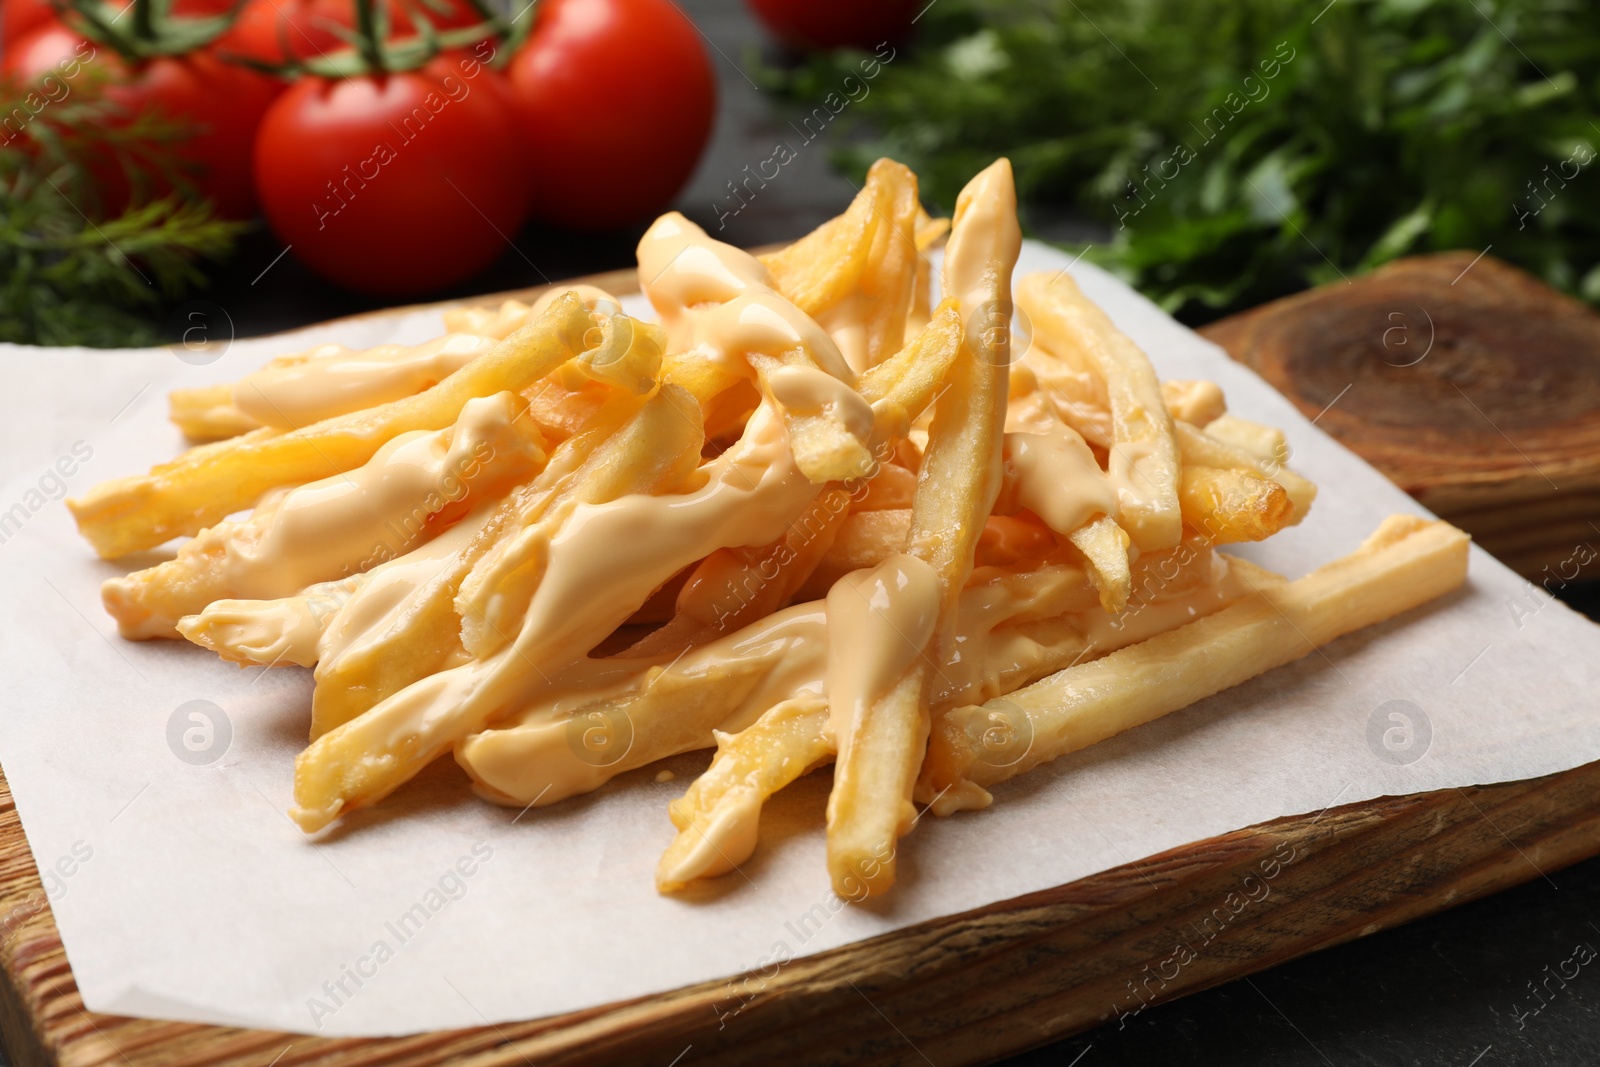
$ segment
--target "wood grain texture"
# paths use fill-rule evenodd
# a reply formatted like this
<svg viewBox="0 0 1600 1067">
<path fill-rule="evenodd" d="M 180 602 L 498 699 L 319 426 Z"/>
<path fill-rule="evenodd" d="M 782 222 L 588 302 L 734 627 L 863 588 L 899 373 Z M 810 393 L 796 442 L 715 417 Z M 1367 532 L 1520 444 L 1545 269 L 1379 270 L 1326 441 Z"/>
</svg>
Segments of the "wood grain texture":
<svg viewBox="0 0 1600 1067">
<path fill-rule="evenodd" d="M 1195 843 L 1061 887 L 888 934 L 771 969 L 557 1018 L 389 1039 L 318 1039 L 298 1035 L 103 1015 L 85 1011 L 8 788 L 0 776 L 0 1029 L 13 1067 L 267 1067 L 518 1067 L 524 1065 L 668 1064 L 688 1048 L 695 1064 L 963 1065 L 986 1062 L 1214 985 L 1498 891 L 1600 852 L 1600 814 L 1591 803 L 1600 781 L 1598 764 L 1539 780 L 1378 800 L 1276 821 Z M 1541 524 L 1559 525 L 1564 511 L 1535 500 L 1520 523 L 1506 510 L 1484 509 L 1507 538 L 1537 538 Z M 582 279 L 620 294 L 638 291 L 632 270 Z M 493 307 L 508 295 L 529 300 L 536 289 L 483 297 L 472 302 Z"/>
<path fill-rule="evenodd" d="M 1529 578 L 1561 565 L 1586 541 L 1600 542 L 1600 313 L 1492 256 L 1453 252 L 1399 260 L 1367 276 L 1301 293 L 1214 323 L 1201 331 L 1291 399 L 1300 410 L 1435 512 L 1466 530 L 1486 549 Z"/>
</svg>

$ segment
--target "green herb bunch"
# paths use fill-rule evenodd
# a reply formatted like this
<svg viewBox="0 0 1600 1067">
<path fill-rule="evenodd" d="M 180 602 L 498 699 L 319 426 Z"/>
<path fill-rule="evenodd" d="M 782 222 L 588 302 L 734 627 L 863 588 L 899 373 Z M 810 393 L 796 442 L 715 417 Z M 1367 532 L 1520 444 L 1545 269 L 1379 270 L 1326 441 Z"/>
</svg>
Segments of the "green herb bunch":
<svg viewBox="0 0 1600 1067">
<path fill-rule="evenodd" d="M 207 203 L 177 194 L 153 201 L 138 195 L 156 172 L 173 179 L 172 145 L 184 131 L 153 115 L 127 116 L 101 93 L 102 85 L 85 76 L 85 83 L 63 99 L 46 100 L 34 89 L 0 87 L 0 153 L 0 341 L 46 345 L 135 346 L 157 343 L 162 333 L 150 317 L 205 280 L 199 261 L 226 255 L 244 226 L 217 219 Z M 118 173 L 134 192 L 133 206 L 108 218 L 98 208 L 108 173 Z"/>
<path fill-rule="evenodd" d="M 1493 252 L 1594 303 L 1600 300 L 1600 6 L 1584 0 L 1263 0 L 938 0 L 922 19 L 916 48 L 903 51 L 843 115 L 859 136 L 835 160 L 858 174 L 879 154 L 893 155 L 919 171 L 928 197 L 948 210 L 964 179 L 1001 153 L 1013 158 L 1024 203 L 1060 202 L 1110 225 L 1112 238 L 1087 253 L 1190 322 L 1356 273 L 1407 253 L 1459 248 Z M 839 54 L 773 78 L 797 101 L 816 101 L 838 88 L 855 59 Z"/>
</svg>

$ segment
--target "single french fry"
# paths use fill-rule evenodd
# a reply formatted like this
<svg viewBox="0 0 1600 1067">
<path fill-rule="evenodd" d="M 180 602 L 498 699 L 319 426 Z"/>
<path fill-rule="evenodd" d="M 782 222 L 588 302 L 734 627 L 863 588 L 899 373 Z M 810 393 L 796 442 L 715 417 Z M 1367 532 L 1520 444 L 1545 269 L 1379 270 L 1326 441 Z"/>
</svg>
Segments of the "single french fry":
<svg viewBox="0 0 1600 1067">
<path fill-rule="evenodd" d="M 1069 534 L 1068 539 L 1084 558 L 1089 576 L 1099 595 L 1100 602 L 1106 611 L 1114 614 L 1123 611 L 1131 594 L 1132 578 L 1128 555 L 1129 537 L 1113 519 L 1104 515 Z"/>
<path fill-rule="evenodd" d="M 1182 473 L 1180 499 L 1185 523 L 1191 529 L 1201 532 L 1215 544 L 1263 540 L 1289 524 L 1293 511 L 1288 495 L 1277 482 L 1264 478 L 1253 471 L 1186 465 Z"/>
<path fill-rule="evenodd" d="M 1018 301 L 1031 319 L 1036 340 L 1043 339 L 1057 350 L 1074 350 L 1084 362 L 1097 369 L 1106 386 L 1114 433 L 1109 470 L 1121 500 L 1120 521 L 1140 550 L 1159 550 L 1179 543 L 1182 525 L 1178 499 L 1179 465 L 1174 429 L 1157 376 L 1146 355 L 1110 321 L 1103 311 L 1086 298 L 1068 273 L 1027 275 L 1018 287 Z"/>
<path fill-rule="evenodd" d="M 953 300 L 945 300 L 923 329 L 899 352 L 874 366 L 862 375 L 858 387 L 862 396 L 873 408 L 879 439 L 903 436 L 907 427 L 934 401 L 959 353 L 963 335 L 959 304 Z"/>
<path fill-rule="evenodd" d="M 937 400 L 913 504 L 907 552 L 932 574 L 937 616 L 930 631 L 938 663 L 954 631 L 954 609 L 973 566 L 977 543 L 1002 483 L 1001 461 L 1010 356 L 1008 330 L 972 330 L 1011 317 L 1010 276 L 1021 247 L 1010 161 L 1002 159 L 975 177 L 959 196 L 944 264 L 944 291 L 957 300 L 965 331 L 961 353 L 949 370 L 946 390 Z M 827 813 L 828 867 L 836 892 L 882 893 L 895 882 L 895 840 L 909 829 L 912 794 L 928 732 L 929 663 L 920 645 L 902 674 L 883 693 L 838 693 L 830 663 L 830 700 L 838 757 Z M 904 596 L 915 614 L 921 583 L 915 579 L 893 596 Z M 829 595 L 831 629 L 834 625 L 835 591 Z M 914 577 L 916 568 L 901 568 L 899 574 Z M 887 664 L 873 664 L 873 672 L 889 670 Z"/>
<path fill-rule="evenodd" d="M 709 768 L 694 781 L 686 794 L 668 807 L 678 833 L 657 864 L 656 887 L 662 893 L 674 892 L 695 879 L 726 873 L 746 861 L 755 850 L 760 811 L 768 797 L 818 765 L 833 759 L 833 745 L 827 729 L 828 718 L 826 700 L 802 697 L 776 704 L 751 726 L 737 734 L 717 733 L 718 750 Z"/>
<path fill-rule="evenodd" d="M 443 312 L 444 325 L 449 332 L 468 333 L 500 340 L 526 324 L 530 304 L 514 299 L 507 299 L 496 308 L 474 306 L 446 308 Z"/>
<path fill-rule="evenodd" d="M 390 439 L 362 468 L 267 497 L 248 520 L 210 526 L 181 547 L 175 559 L 103 583 L 101 600 L 125 639 L 178 638 L 177 621 L 220 599 L 271 599 L 293 595 L 306 587 L 357 573 L 402 555 L 463 517 L 481 500 L 490 499 L 537 473 L 547 459 L 538 429 L 522 416 L 526 406 L 514 393 L 469 400 L 454 426 L 438 431 L 413 431 Z"/>
<path fill-rule="evenodd" d="M 186 640 L 217 653 L 222 659 L 241 665 L 314 667 L 320 655 L 320 644 L 328 622 L 369 576 L 362 574 L 311 586 L 297 595 L 269 600 L 217 599 L 206 605 L 202 611 L 178 620 L 177 629 Z"/>
<path fill-rule="evenodd" d="M 225 384 L 176 390 L 169 394 L 169 418 L 191 441 L 204 442 L 223 440 L 260 428 L 261 424 L 243 412 L 234 404 L 232 386 Z"/>
<path fill-rule="evenodd" d="M 1247 452 L 1263 463 L 1273 464 L 1280 467 L 1288 462 L 1290 451 L 1286 437 L 1282 430 L 1225 413 L 1202 425 L 1207 435 Z"/>
<path fill-rule="evenodd" d="M 1215 438 L 1188 423 L 1179 422 L 1174 425 L 1183 464 L 1228 469 L 1250 470 L 1281 485 L 1289 497 L 1293 509 L 1287 525 L 1296 525 L 1304 518 L 1317 494 L 1317 485 L 1278 462 L 1263 460 L 1243 449 Z"/>
<path fill-rule="evenodd" d="M 886 223 L 878 207 L 879 185 L 868 182 L 855 196 L 846 211 L 784 248 L 758 257 L 769 272 L 775 288 L 807 314 L 813 316 L 838 303 L 857 287 L 868 265 L 874 232 Z"/>
<path fill-rule="evenodd" d="M 196 448 L 144 475 L 105 481 L 68 505 L 82 533 L 104 559 L 156 546 L 175 536 L 189 535 L 253 504 L 272 488 L 297 485 L 350 470 L 368 461 L 386 441 L 406 431 L 440 429 L 453 423 L 468 400 L 505 391 L 520 391 L 581 351 L 584 335 L 593 323 L 591 313 L 574 297 L 555 302 L 539 321 L 522 329 L 424 393 L 284 433 L 266 429 Z"/>
<path fill-rule="evenodd" d="M 1392 617 L 1458 588 L 1466 577 L 1469 537 L 1445 522 L 1393 515 L 1355 552 L 1277 589 L 1267 589 L 1217 613 L 1059 673 L 989 704 L 959 708 L 942 716 L 930 744 L 925 777 L 929 788 L 944 792 L 936 813 L 985 806 L 992 800 L 985 787 L 1189 705 L 1305 655 L 1340 636 Z M 1006 764 L 981 759 L 982 735 L 999 721 L 1032 741 L 1024 755 Z"/>
<path fill-rule="evenodd" d="M 1169 412 L 1175 420 L 1182 421 L 1198 427 L 1203 427 L 1226 414 L 1226 402 L 1220 387 L 1214 383 L 1206 380 L 1166 380 L 1161 383 L 1162 393 Z"/>
</svg>

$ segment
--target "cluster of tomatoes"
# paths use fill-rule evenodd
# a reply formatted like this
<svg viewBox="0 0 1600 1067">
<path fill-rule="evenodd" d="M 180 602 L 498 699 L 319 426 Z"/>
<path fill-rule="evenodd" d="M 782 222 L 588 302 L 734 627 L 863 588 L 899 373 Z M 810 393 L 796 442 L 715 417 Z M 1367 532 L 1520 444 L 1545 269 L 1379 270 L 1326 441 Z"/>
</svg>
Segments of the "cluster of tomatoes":
<svg viewBox="0 0 1600 1067">
<path fill-rule="evenodd" d="M 530 215 L 564 228 L 610 228 L 639 220 L 665 207 L 688 178 L 709 136 L 715 108 L 715 82 L 699 33 L 670 0 L 539 0 L 524 40 L 496 31 L 473 0 L 248 0 L 235 12 L 235 0 L 132 0 L 125 13 L 158 1 L 174 26 L 221 19 L 220 31 L 189 51 L 116 49 L 70 6 L 59 12 L 46 0 L 0 0 L 1 73 L 14 84 L 97 85 L 126 115 L 163 114 L 187 130 L 177 149 L 200 191 L 225 216 L 248 219 L 259 209 L 296 256 L 330 281 L 361 291 L 390 295 L 424 292 L 465 280 L 495 259 Z M 110 213 L 130 194 L 108 173 Z"/>
</svg>

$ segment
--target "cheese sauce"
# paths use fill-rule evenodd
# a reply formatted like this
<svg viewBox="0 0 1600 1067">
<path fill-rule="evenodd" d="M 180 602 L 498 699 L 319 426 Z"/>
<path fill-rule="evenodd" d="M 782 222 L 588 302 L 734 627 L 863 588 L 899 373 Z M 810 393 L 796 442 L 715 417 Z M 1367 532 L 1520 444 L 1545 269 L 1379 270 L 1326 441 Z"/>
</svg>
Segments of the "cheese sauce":
<svg viewBox="0 0 1600 1067">
<path fill-rule="evenodd" d="M 287 430 L 300 428 L 327 418 L 414 395 L 434 385 L 492 347 L 493 339 L 473 334 L 451 333 L 416 346 L 384 345 L 357 351 L 338 345 L 325 345 L 298 357 L 276 361 L 233 385 L 233 403 L 241 412 L 265 426 Z"/>
</svg>

